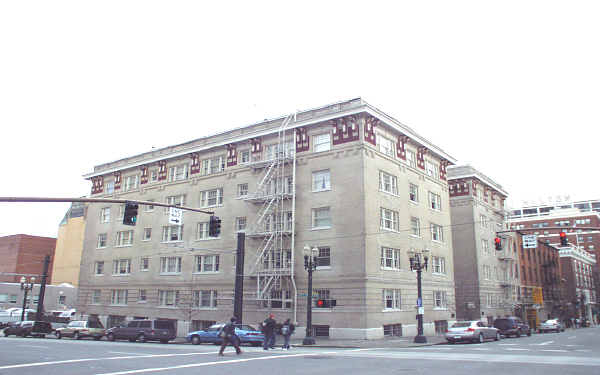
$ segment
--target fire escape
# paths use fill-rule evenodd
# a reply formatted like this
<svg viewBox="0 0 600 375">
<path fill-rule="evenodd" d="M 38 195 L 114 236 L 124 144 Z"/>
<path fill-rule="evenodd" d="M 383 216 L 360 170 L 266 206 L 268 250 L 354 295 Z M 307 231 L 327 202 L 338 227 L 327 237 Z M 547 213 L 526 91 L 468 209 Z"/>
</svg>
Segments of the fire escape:
<svg viewBox="0 0 600 375">
<path fill-rule="evenodd" d="M 242 199 L 255 206 L 256 213 L 253 223 L 251 220 L 245 235 L 250 239 L 248 255 L 251 268 L 250 276 L 256 278 L 256 298 L 260 308 L 277 309 L 293 309 L 296 318 L 296 300 L 297 292 L 294 277 L 294 255 L 295 191 L 295 171 L 296 165 L 294 131 L 288 128 L 294 118 L 291 114 L 283 122 L 278 131 L 276 143 L 267 145 L 264 149 L 260 146 L 261 151 L 249 165 L 259 177 L 254 191 L 249 187 L 248 195 Z"/>
<path fill-rule="evenodd" d="M 497 252 L 497 256 L 500 262 L 500 267 L 502 272 L 499 284 L 504 289 L 502 299 L 501 307 L 513 311 L 519 303 L 520 286 L 518 276 L 517 278 L 518 270 L 516 255 L 513 250 L 514 245 L 514 241 L 513 237 L 505 237 L 506 244 L 502 251 Z"/>
</svg>

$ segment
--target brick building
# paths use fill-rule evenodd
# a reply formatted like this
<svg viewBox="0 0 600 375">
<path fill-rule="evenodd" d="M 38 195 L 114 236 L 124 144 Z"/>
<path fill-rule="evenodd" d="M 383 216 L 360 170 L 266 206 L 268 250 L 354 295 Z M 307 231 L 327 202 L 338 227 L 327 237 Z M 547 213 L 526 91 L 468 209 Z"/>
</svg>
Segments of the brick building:
<svg viewBox="0 0 600 375">
<path fill-rule="evenodd" d="M 44 259 L 46 255 L 50 255 L 51 262 L 49 267 L 47 283 L 50 284 L 52 279 L 52 265 L 56 244 L 56 238 L 34 236 L 22 234 L 0 237 L 0 259 L 3 259 L 0 263 L 0 273 L 10 273 L 19 275 L 4 275 L 0 274 L 0 282 L 20 282 L 21 275 L 30 275 L 41 276 L 43 272 Z"/>
</svg>

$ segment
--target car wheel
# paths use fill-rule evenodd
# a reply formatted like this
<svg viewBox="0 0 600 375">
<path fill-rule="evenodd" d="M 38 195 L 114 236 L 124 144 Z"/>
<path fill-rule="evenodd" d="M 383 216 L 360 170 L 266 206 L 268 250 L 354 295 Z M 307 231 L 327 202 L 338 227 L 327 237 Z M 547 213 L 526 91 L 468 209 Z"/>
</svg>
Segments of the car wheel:
<svg viewBox="0 0 600 375">
<path fill-rule="evenodd" d="M 61 333 L 60 332 L 56 332 L 56 334 L 55 334 L 57 339 L 61 339 L 62 337 Z"/>
<path fill-rule="evenodd" d="M 7 337 L 9 336 L 9 333 L 8 332 L 4 332 L 4 336 Z"/>
<path fill-rule="evenodd" d="M 518 330 L 515 335 L 516 338 L 518 338 L 522 335 L 521 334 L 520 330 Z"/>
<path fill-rule="evenodd" d="M 97 341 L 101 339 L 103 337 L 99 336 L 96 336 L 92 338 L 96 341 Z"/>
<path fill-rule="evenodd" d="M 144 334 L 140 334 L 137 338 L 138 341 L 144 343 L 146 342 L 146 339 Z"/>
<path fill-rule="evenodd" d="M 115 341 L 115 337 L 113 333 L 109 333 L 107 336 L 108 341 Z"/>
<path fill-rule="evenodd" d="M 159 343 L 164 344 L 168 344 L 169 341 L 164 339 L 159 341 L 161 342 Z"/>
<path fill-rule="evenodd" d="M 79 340 L 81 337 L 79 333 L 80 332 L 75 332 L 73 338 L 77 340 Z"/>
<path fill-rule="evenodd" d="M 494 340 L 495 341 L 499 341 L 501 338 L 501 336 L 499 332 L 497 332 L 495 337 Z"/>
<path fill-rule="evenodd" d="M 197 336 L 193 336 L 191 340 L 191 343 L 194 345 L 199 345 L 201 342 L 199 337 Z"/>
</svg>

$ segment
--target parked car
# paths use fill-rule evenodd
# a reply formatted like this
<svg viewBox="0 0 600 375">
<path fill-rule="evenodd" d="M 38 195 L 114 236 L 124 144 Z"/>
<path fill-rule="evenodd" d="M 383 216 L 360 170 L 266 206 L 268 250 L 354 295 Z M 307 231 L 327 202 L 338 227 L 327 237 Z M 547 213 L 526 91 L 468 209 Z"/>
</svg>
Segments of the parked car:
<svg viewBox="0 0 600 375">
<path fill-rule="evenodd" d="M 176 338 L 176 321 L 172 320 L 133 320 L 123 325 L 106 330 L 106 336 L 109 341 L 114 341 L 120 339 L 126 339 L 132 342 L 138 341 L 142 342 L 151 341 L 160 341 L 161 343 L 165 343 Z"/>
<path fill-rule="evenodd" d="M 564 331 L 565 329 L 559 321 L 559 320 L 555 319 L 551 319 L 544 322 L 540 324 L 539 331 L 540 333 L 553 331 L 558 333 L 559 332 Z"/>
<path fill-rule="evenodd" d="M 222 344 L 222 338 L 218 337 L 218 333 L 224 325 L 225 323 L 215 324 L 206 329 L 190 332 L 185 339 L 195 345 L 202 343 L 210 343 L 218 345 Z M 235 333 L 240 339 L 240 344 L 249 344 L 253 346 L 258 346 L 262 345 L 264 339 L 264 335 L 253 327 L 249 325 L 241 324 L 235 324 Z"/>
<path fill-rule="evenodd" d="M 50 323 L 41 321 L 19 321 L 9 323 L 8 327 L 4 329 L 4 334 L 7 338 L 10 335 L 20 336 L 25 337 L 29 336 L 36 337 L 45 337 L 46 334 L 50 334 L 52 332 L 52 328 Z"/>
<path fill-rule="evenodd" d="M 500 340 L 500 333 L 498 329 L 493 327 L 489 327 L 480 321 L 458 321 L 451 326 L 447 331 L 445 336 L 448 343 L 452 344 L 463 341 L 483 343 L 486 340 L 493 340 L 497 341 Z"/>
<path fill-rule="evenodd" d="M 493 326 L 499 330 L 501 335 L 508 337 L 511 336 L 519 337 L 523 335 L 531 336 L 532 332 L 528 324 L 524 322 L 518 317 L 508 317 L 506 318 L 499 318 L 494 321 Z"/>
<path fill-rule="evenodd" d="M 100 340 L 104 336 L 105 332 L 104 328 L 101 322 L 97 320 L 91 320 L 87 321 L 73 321 L 69 322 L 67 326 L 63 328 L 56 329 L 55 334 L 57 339 L 61 339 L 63 337 L 72 337 L 78 340 L 79 339 L 85 337 L 91 337 L 95 340 Z"/>
</svg>

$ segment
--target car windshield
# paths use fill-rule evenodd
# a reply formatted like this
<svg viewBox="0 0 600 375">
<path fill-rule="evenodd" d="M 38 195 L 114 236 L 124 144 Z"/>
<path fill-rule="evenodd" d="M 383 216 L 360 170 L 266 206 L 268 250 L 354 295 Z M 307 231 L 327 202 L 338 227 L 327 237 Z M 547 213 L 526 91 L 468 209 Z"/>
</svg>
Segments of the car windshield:
<svg viewBox="0 0 600 375">
<path fill-rule="evenodd" d="M 240 325 L 235 328 L 237 328 L 242 330 L 251 331 L 256 331 L 256 329 L 251 326 L 247 325 Z"/>
<path fill-rule="evenodd" d="M 470 327 L 471 323 L 469 322 L 457 322 L 453 324 L 452 327 L 453 328 Z"/>
<path fill-rule="evenodd" d="M 548 320 L 544 323 L 549 324 L 557 324 L 557 320 Z"/>
<path fill-rule="evenodd" d="M 91 328 L 104 328 L 101 322 L 97 320 L 92 320 L 88 322 L 88 327 Z"/>
</svg>

